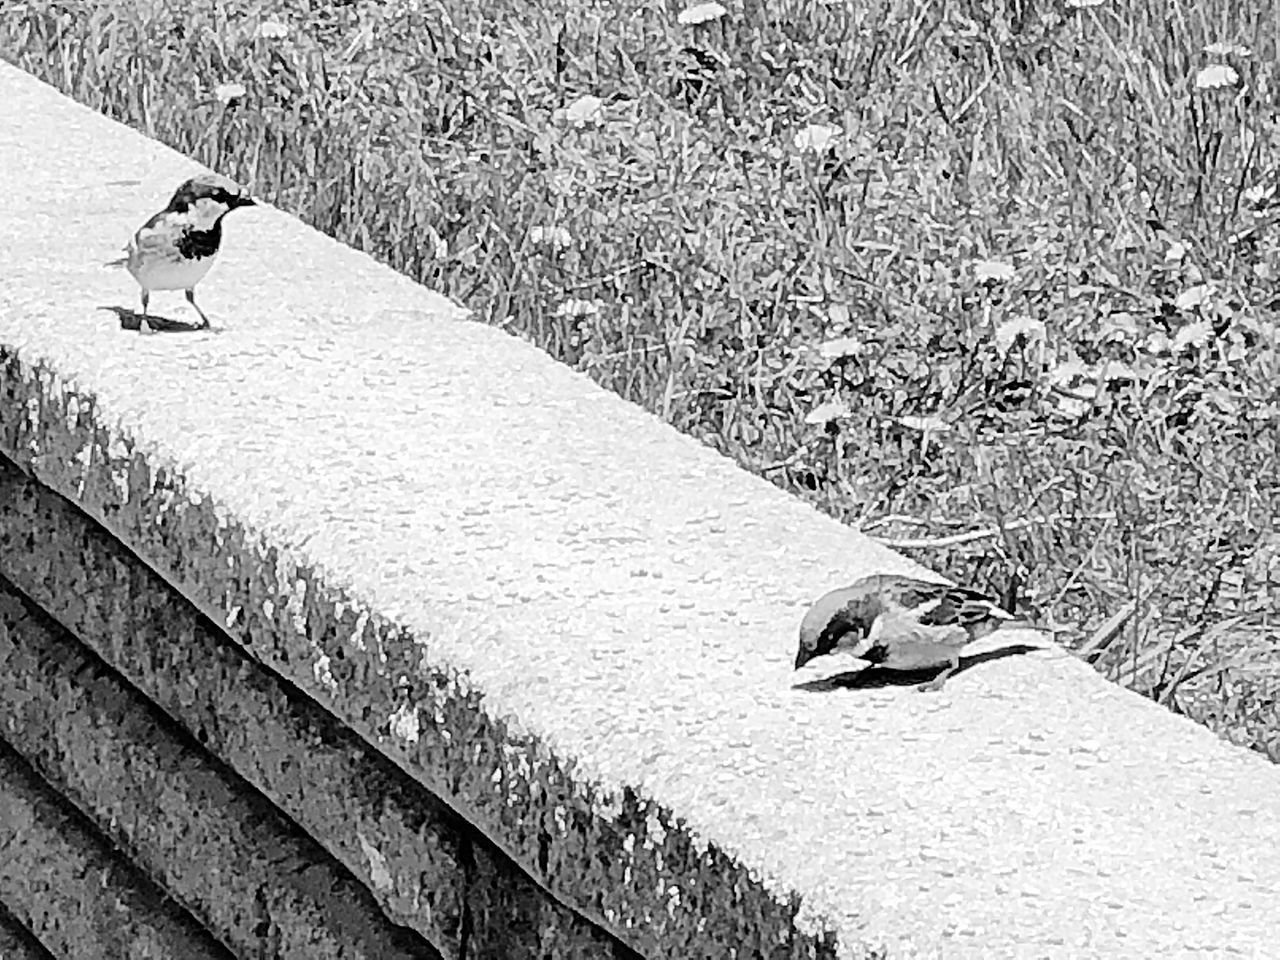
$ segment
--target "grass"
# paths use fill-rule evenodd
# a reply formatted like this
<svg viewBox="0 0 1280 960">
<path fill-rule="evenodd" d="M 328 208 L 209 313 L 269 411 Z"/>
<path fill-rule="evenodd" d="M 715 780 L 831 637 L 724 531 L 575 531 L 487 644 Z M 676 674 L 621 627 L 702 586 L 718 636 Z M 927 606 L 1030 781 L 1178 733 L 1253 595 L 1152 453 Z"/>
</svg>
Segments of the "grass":
<svg viewBox="0 0 1280 960">
<path fill-rule="evenodd" d="M 1109 676 L 1280 760 L 1280 408 L 1277 325 L 1280 4 L 1273 0 L 1138 0 L 1074 6 L 1061 0 L 745 0 L 722 18 L 682 25 L 679 4 L 650 0 L 338 3 L 0 0 L 0 53 L 63 91 L 252 185 L 261 196 L 465 304 L 790 491 L 947 574 L 1014 599 Z"/>
</svg>

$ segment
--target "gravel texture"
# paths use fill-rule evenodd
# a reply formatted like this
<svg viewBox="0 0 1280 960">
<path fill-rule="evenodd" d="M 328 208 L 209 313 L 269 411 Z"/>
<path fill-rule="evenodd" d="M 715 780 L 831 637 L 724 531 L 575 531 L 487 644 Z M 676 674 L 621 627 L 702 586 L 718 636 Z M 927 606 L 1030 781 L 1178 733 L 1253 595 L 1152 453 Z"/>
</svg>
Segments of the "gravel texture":
<svg viewBox="0 0 1280 960">
<path fill-rule="evenodd" d="M 917 569 L 498 330 L 467 322 L 451 304 L 269 208 L 236 211 L 225 223 L 224 255 L 199 291 L 215 332 L 145 335 L 127 331 L 100 305 L 135 306 L 129 275 L 100 267 L 193 168 L 189 162 L 79 107 L 9 67 L 0 67 L 0 175 L 7 186 L 0 249 L 0 452 L 85 507 L 265 661 L 298 683 L 481 827 L 540 879 L 648 955 L 867 956 L 884 947 L 893 958 L 1274 956 L 1280 904 L 1280 771 L 1104 680 L 1056 648 L 991 659 L 962 672 L 932 697 L 909 688 L 800 684 L 792 669 L 796 626 L 807 603 L 831 586 L 870 572 Z M 154 310 L 185 317 L 180 296 L 155 296 Z"/>
</svg>

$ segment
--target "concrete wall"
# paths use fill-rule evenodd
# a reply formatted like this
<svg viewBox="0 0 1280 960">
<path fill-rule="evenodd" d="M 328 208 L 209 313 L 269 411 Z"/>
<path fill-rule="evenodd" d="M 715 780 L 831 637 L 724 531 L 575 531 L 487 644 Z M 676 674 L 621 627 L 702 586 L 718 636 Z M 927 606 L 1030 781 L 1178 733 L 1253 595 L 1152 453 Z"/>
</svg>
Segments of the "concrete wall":
<svg viewBox="0 0 1280 960">
<path fill-rule="evenodd" d="M 236 211 L 226 222 L 223 257 L 199 290 L 215 331 L 143 335 L 120 321 L 137 296 L 129 276 L 100 266 L 196 167 L 0 65 L 0 217 L 0 628 L 3 819 L 0 935 L 30 955 L 585 957 L 985 957 L 1269 955 L 1280 910 L 1280 778 L 1268 763 L 1104 681 L 1060 650 L 994 658 L 961 673 L 936 697 L 905 687 L 798 683 L 791 669 L 796 622 L 813 596 L 867 572 L 914 568 L 495 329 L 468 322 L 455 306 L 269 208 Z M 178 316 L 182 298 L 155 296 L 156 311 Z"/>
<path fill-rule="evenodd" d="M 86 888 L 67 881 L 66 846 L 121 847 L 130 856 L 94 854 L 139 881 L 127 885 L 139 902 L 155 901 L 149 876 L 189 908 L 172 912 L 192 929 L 194 916 L 237 956 L 256 956 L 264 943 L 281 956 L 437 957 L 436 944 L 450 957 L 536 957 L 631 956 L 616 941 L 547 895 L 485 838 L 336 719 L 235 645 L 117 540 L 63 499 L 0 459 L 0 701 L 6 705 L 6 756 L 17 780 L 14 816 L 5 818 L 17 856 L 10 881 L 15 913 L 38 919 L 40 898 L 29 878 L 48 870 L 48 889 L 66 889 L 55 926 L 72 929 L 102 915 L 102 907 L 78 903 Z M 96 956 L 103 925 L 91 925 L 68 942 L 77 954 Z M 24 819 L 51 823 L 44 841 L 25 835 Z M 40 799 L 28 799 L 33 771 L 49 783 Z M 84 840 L 71 838 L 63 819 L 80 820 Z M 175 955 L 204 955 L 189 945 Z"/>
</svg>

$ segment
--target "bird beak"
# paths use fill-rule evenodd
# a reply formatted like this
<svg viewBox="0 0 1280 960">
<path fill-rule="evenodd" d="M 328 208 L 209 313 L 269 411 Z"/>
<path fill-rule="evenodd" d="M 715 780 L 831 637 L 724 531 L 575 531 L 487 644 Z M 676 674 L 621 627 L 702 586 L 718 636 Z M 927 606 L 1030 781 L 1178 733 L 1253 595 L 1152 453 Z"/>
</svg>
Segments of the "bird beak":
<svg viewBox="0 0 1280 960">
<path fill-rule="evenodd" d="M 802 646 L 798 650 L 795 662 L 795 669 L 800 669 L 816 655 L 812 651 Z"/>
</svg>

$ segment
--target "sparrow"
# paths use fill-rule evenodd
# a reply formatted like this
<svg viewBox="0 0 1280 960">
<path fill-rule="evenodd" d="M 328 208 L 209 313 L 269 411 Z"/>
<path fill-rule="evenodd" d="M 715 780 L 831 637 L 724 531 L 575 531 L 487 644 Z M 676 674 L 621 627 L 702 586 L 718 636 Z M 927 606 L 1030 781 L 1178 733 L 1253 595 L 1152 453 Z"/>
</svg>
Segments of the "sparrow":
<svg viewBox="0 0 1280 960">
<path fill-rule="evenodd" d="M 195 302 L 194 288 L 212 266 L 220 247 L 223 217 L 234 208 L 257 205 L 247 191 L 228 178 L 215 174 L 201 174 L 186 181 L 177 189 L 166 208 L 153 216 L 138 230 L 126 248 L 126 256 L 107 264 L 111 266 L 124 265 L 141 287 L 142 319 L 147 322 L 150 293 L 156 290 L 185 290 L 187 300 L 201 317 L 201 329 L 210 327 L 209 319 Z"/>
<path fill-rule="evenodd" d="M 988 596 L 967 587 L 950 586 L 899 575 L 874 575 L 860 579 L 849 586 L 830 591 L 813 604 L 801 622 L 795 668 L 801 668 L 815 658 L 839 651 L 886 669 L 908 671 L 944 668 L 934 679 L 921 686 L 922 690 L 940 690 L 949 676 L 959 668 L 959 649 L 989 634 L 1013 617 Z"/>
</svg>

